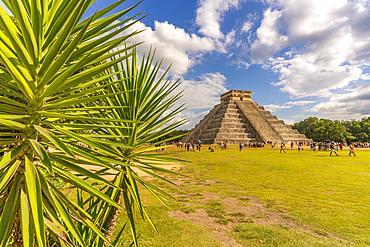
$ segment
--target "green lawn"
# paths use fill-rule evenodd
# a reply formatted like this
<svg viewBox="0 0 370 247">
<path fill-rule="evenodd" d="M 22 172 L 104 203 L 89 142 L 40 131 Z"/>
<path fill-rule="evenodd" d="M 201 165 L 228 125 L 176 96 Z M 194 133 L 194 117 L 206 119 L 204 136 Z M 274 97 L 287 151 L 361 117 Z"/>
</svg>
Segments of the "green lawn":
<svg viewBox="0 0 370 247">
<path fill-rule="evenodd" d="M 176 187 L 158 181 L 154 182 L 175 197 L 177 201 L 169 200 L 171 209 L 192 213 L 203 209 L 219 224 L 226 224 L 230 226 L 226 234 L 244 246 L 370 246 L 370 151 L 356 149 L 357 157 L 348 157 L 348 151 L 338 152 L 340 156 L 329 157 L 329 152 L 314 153 L 305 149 L 300 156 L 296 149 L 291 150 L 287 148 L 287 154 L 279 154 L 279 148 L 274 149 L 247 149 L 240 153 L 238 149 L 232 149 L 222 152 L 217 148 L 213 154 L 207 151 L 193 152 L 173 151 L 171 155 L 190 161 L 178 171 L 187 177 L 165 176 L 180 185 Z M 221 242 L 212 236 L 211 230 L 184 220 L 171 218 L 168 214 L 169 210 L 160 204 L 151 196 L 143 190 L 143 198 L 160 234 L 156 234 L 149 224 L 138 219 L 140 238 L 144 246 L 222 246 Z M 256 223 L 254 219 L 243 219 L 241 215 L 230 214 L 225 203 L 228 199 L 241 199 L 238 204 L 248 208 L 248 198 L 258 198 L 270 212 L 281 212 L 283 217 L 288 218 L 303 229 L 294 229 L 280 225 L 265 225 Z M 119 226 L 123 225 L 125 217 L 121 217 Z M 206 198 L 210 194 L 218 196 L 218 198 Z"/>
</svg>

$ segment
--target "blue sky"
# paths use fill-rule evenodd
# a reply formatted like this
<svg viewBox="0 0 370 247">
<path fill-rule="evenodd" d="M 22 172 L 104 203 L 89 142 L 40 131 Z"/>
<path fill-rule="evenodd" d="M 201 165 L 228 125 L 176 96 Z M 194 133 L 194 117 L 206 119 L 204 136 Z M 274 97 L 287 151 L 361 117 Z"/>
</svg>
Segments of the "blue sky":
<svg viewBox="0 0 370 247">
<path fill-rule="evenodd" d="M 151 45 L 157 48 L 156 59 L 163 59 L 163 68 L 173 63 L 170 73 L 174 79 L 182 78 L 181 89 L 186 89 L 180 103 L 186 102 L 187 108 L 178 118 L 186 118 L 190 121 L 183 129 L 190 129 L 203 118 L 212 107 L 219 102 L 219 95 L 231 89 L 249 90 L 253 92 L 252 100 L 263 106 L 279 118 L 290 124 L 297 122 L 311 116 L 342 120 L 359 119 L 370 115 L 370 8 L 368 0 L 191 0 L 163 1 L 145 0 L 129 14 L 143 12 L 149 15 L 129 30 L 146 29 L 146 31 L 136 36 L 132 41 L 146 41 L 137 49 L 141 53 L 148 52 Z M 97 0 L 89 10 L 90 14 L 116 1 L 110 0 Z M 128 0 L 116 11 L 125 9 L 138 2 L 133 0 Z"/>
</svg>

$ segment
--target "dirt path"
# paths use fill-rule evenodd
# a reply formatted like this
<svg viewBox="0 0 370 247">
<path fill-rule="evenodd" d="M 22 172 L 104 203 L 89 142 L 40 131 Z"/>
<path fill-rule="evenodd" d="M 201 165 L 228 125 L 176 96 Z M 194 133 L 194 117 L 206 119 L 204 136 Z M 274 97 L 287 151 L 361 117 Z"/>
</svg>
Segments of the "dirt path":
<svg viewBox="0 0 370 247">
<path fill-rule="evenodd" d="M 210 231 L 213 237 L 217 239 L 226 247 L 241 247 L 243 246 L 228 236 L 228 232 L 233 230 L 233 226 L 243 222 L 268 226 L 274 226 L 278 225 L 293 229 L 299 229 L 319 237 L 326 238 L 332 238 L 347 242 L 346 240 L 338 238 L 329 234 L 324 236 L 316 232 L 314 228 L 306 225 L 299 225 L 290 219 L 289 218 L 289 213 L 272 211 L 269 209 L 267 204 L 263 204 L 256 196 L 241 197 L 239 198 L 220 196 L 213 193 L 197 193 L 202 195 L 202 198 L 197 198 L 198 202 L 195 203 L 198 205 L 204 205 L 210 202 L 215 201 L 220 202 L 224 207 L 224 217 L 231 220 L 225 224 L 218 223 L 219 218 L 215 217 L 211 217 L 207 210 L 201 208 L 193 212 L 185 211 L 169 211 L 169 216 L 178 219 L 186 220 L 203 227 Z M 212 180 L 201 181 L 205 184 L 199 186 L 209 185 L 220 182 Z M 182 198 L 186 197 L 191 198 L 195 195 L 187 194 L 177 194 Z M 186 202 L 186 205 L 191 207 L 193 203 Z M 180 184 L 184 183 L 184 179 L 178 183 Z"/>
</svg>

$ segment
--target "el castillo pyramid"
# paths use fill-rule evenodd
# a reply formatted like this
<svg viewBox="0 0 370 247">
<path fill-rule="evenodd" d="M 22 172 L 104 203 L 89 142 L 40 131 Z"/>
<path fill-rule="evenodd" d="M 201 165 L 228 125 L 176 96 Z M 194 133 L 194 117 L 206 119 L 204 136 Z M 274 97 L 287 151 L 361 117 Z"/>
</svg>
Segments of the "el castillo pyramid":
<svg viewBox="0 0 370 247">
<path fill-rule="evenodd" d="M 204 144 L 214 144 L 222 142 L 226 142 L 230 144 L 235 144 L 251 142 L 261 142 L 265 143 L 272 142 L 276 143 L 301 142 L 312 141 L 304 135 L 293 129 L 268 111 L 265 110 L 263 106 L 259 106 L 257 103 L 252 101 L 252 91 L 232 90 L 221 95 L 221 103 L 217 105 L 192 129 L 191 133 L 183 138 L 182 142 L 191 142 L 199 140 Z"/>
</svg>

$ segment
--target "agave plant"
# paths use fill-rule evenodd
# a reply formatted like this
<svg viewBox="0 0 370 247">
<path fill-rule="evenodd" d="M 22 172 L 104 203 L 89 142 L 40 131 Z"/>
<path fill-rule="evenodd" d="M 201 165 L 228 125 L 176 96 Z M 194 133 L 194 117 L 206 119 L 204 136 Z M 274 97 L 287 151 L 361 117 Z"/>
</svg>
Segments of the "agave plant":
<svg viewBox="0 0 370 247">
<path fill-rule="evenodd" d="M 141 171 L 164 181 L 172 183 L 156 173 L 158 172 L 177 173 L 157 166 L 171 162 L 181 162 L 182 160 L 163 156 L 163 153 L 154 152 L 164 147 L 159 145 L 170 140 L 156 141 L 183 124 L 185 120 L 174 122 L 175 115 L 184 109 L 182 105 L 173 109 L 182 92 L 174 92 L 179 85 L 179 81 L 171 82 L 170 78 L 165 79 L 168 70 L 159 75 L 160 63 L 153 64 L 153 56 L 150 51 L 148 57 L 143 56 L 140 66 L 137 65 L 137 56 L 134 48 L 132 57 L 124 56 L 125 60 L 113 66 L 113 70 L 106 71 L 107 75 L 112 72 L 116 77 L 109 77 L 104 81 L 100 81 L 105 85 L 109 85 L 109 89 L 101 92 L 110 96 L 102 99 L 98 102 L 88 102 L 84 107 L 92 107 L 100 105 L 104 105 L 113 110 L 107 114 L 104 110 L 92 115 L 98 120 L 109 115 L 110 119 L 119 120 L 129 119 L 133 122 L 116 121 L 109 123 L 102 121 L 99 129 L 94 129 L 95 136 L 105 140 L 98 139 L 99 144 L 103 145 L 107 152 L 99 153 L 85 147 L 79 147 L 80 149 L 90 153 L 96 159 L 107 162 L 115 167 L 115 170 L 109 170 L 115 174 L 114 187 L 102 188 L 115 202 L 122 202 L 128 218 L 135 243 L 137 238 L 135 227 L 135 210 L 155 227 L 141 201 L 138 187 L 139 183 L 167 206 L 165 199 L 172 197 L 152 184 L 138 176 L 136 172 Z M 100 226 L 108 230 L 108 235 L 112 233 L 110 228 L 115 223 L 116 208 L 98 198 L 89 197 L 85 200 L 81 194 L 79 200 L 80 205 L 89 205 L 87 211 L 93 213 Z M 97 235 L 90 229 L 80 224 L 81 229 L 90 242 Z M 72 158 L 63 158 L 58 154 L 52 154 L 52 158 L 56 160 L 61 159 L 60 163 L 67 162 L 72 162 Z M 102 239 L 93 246 L 102 246 Z M 90 145 L 95 145 L 91 140 L 84 140 Z M 154 144 L 148 145 L 144 144 L 156 142 L 157 148 Z M 100 171 L 103 175 L 108 167 Z M 115 59 L 120 60 L 120 58 L 111 57 Z M 105 212 L 99 214 L 95 212 Z"/>
<path fill-rule="evenodd" d="M 105 128 L 116 131 L 136 124 L 137 118 L 113 118 L 112 113 L 128 105 L 98 105 L 93 102 L 105 102 L 107 97 L 124 94 L 124 91 L 111 91 L 116 82 L 100 83 L 110 78 L 113 82 L 116 78 L 112 72 L 102 76 L 103 72 L 126 59 L 130 54 L 109 61 L 108 58 L 123 52 L 117 49 L 113 54 L 108 52 L 121 45 L 134 33 L 124 36 L 118 35 L 135 22 L 128 22 L 137 16 L 118 21 L 135 6 L 109 16 L 104 16 L 125 1 L 121 0 L 82 20 L 84 14 L 94 0 L 2 0 L 14 17 L 9 16 L 4 9 L 0 8 L 0 100 L 0 145 L 11 145 L 0 161 L 0 246 L 12 245 L 17 246 L 50 246 L 55 244 L 59 246 L 90 246 L 78 227 L 77 222 L 89 227 L 95 233 L 95 239 L 100 239 L 110 244 L 95 218 L 80 205 L 66 197 L 52 182 L 50 178 L 57 177 L 111 206 L 123 210 L 131 205 L 122 206 L 110 196 L 77 175 L 83 175 L 118 191 L 123 191 L 117 184 L 118 178 L 114 184 L 88 169 L 83 168 L 80 164 L 97 165 L 124 174 L 124 168 L 115 166 L 119 159 L 117 147 L 135 150 L 132 140 L 126 144 L 114 143 L 107 137 L 96 137 Z M 78 143 L 88 144 L 92 149 L 81 147 Z M 133 173 L 127 172 L 126 177 L 132 181 Z M 55 152 L 49 153 L 45 146 L 50 146 Z M 121 160 L 127 164 L 129 160 Z M 116 161 L 111 163 L 111 157 Z"/>
</svg>

